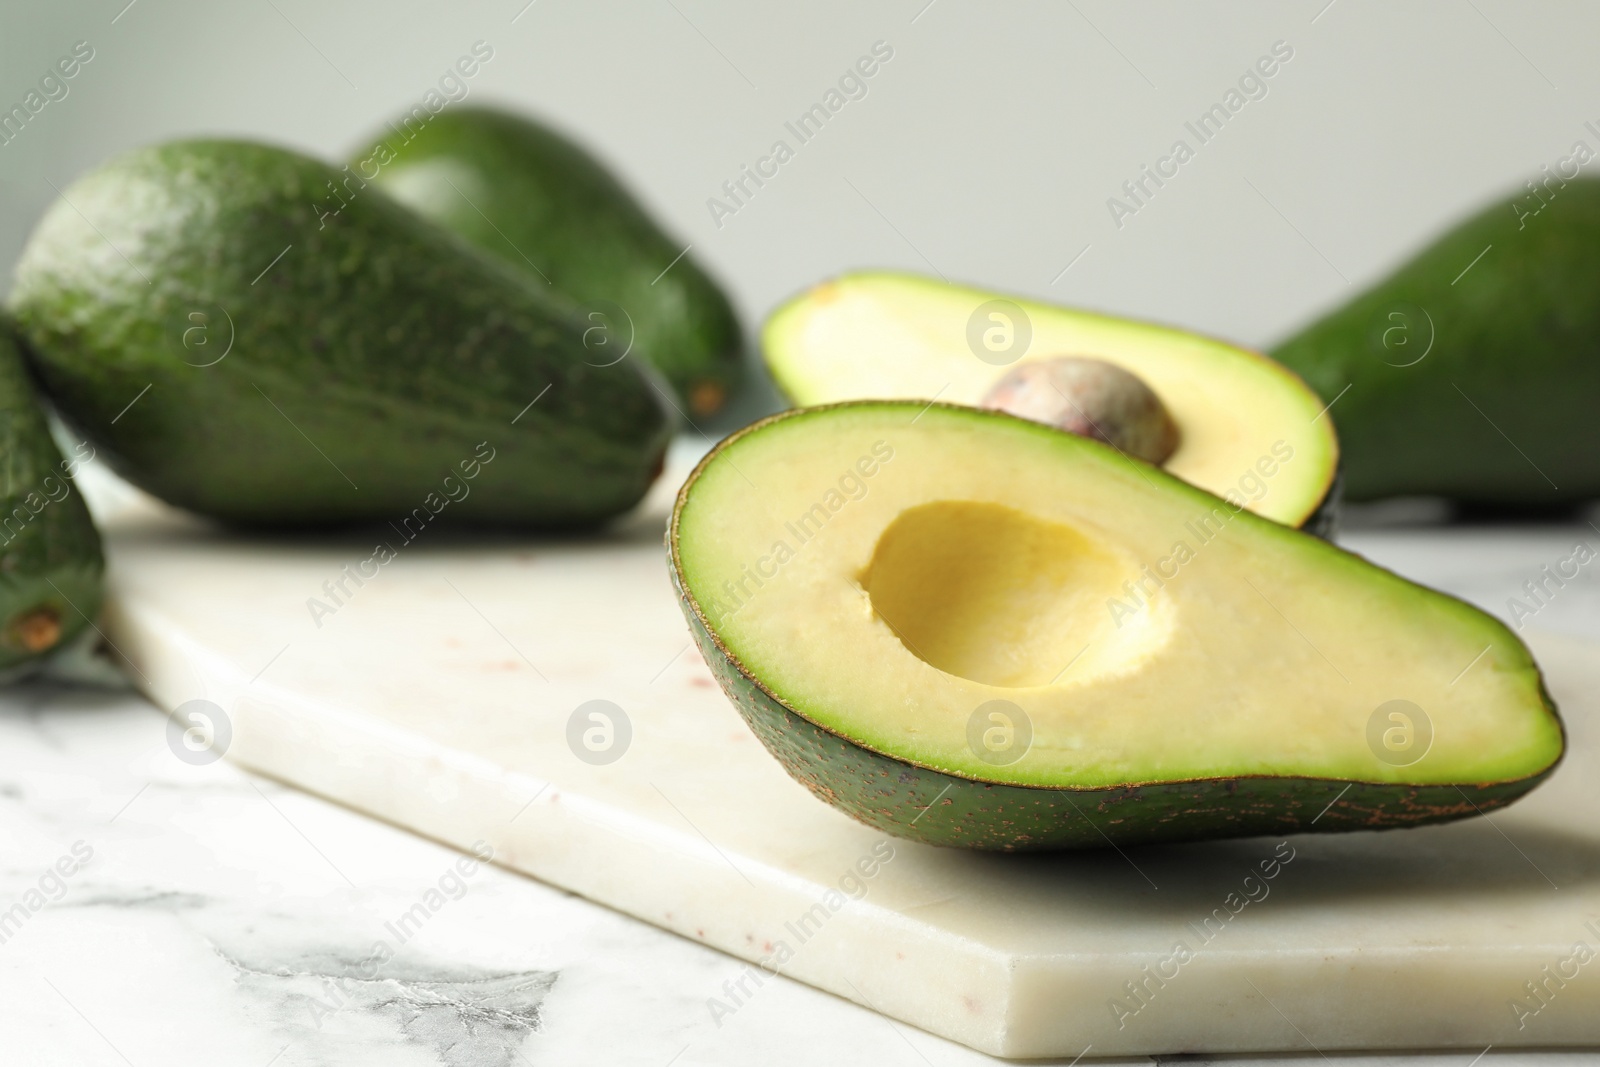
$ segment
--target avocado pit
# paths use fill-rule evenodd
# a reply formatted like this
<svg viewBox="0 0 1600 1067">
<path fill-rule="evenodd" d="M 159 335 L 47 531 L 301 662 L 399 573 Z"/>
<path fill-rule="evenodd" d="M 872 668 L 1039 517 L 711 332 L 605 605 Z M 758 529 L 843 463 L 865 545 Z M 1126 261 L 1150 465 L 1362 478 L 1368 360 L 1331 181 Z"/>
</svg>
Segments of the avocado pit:
<svg viewBox="0 0 1600 1067">
<path fill-rule="evenodd" d="M 982 399 L 979 406 L 1009 413 L 1107 443 L 1126 454 L 1159 466 L 1175 452 L 1180 440 L 1179 429 L 1157 395 L 1138 376 L 1108 361 L 1082 356 L 1059 356 L 1020 364 L 1003 375 Z"/>
</svg>

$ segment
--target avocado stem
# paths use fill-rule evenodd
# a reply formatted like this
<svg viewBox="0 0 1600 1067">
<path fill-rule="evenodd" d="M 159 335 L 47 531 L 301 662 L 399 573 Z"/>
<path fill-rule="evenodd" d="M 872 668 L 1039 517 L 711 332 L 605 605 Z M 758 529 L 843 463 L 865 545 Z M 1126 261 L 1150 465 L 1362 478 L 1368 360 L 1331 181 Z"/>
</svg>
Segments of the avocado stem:
<svg viewBox="0 0 1600 1067">
<path fill-rule="evenodd" d="M 41 653 L 55 646 L 61 638 L 62 628 L 59 613 L 51 606 L 37 606 L 18 616 L 14 616 L 7 628 L 7 633 L 13 643 L 19 645 L 29 653 Z"/>
</svg>

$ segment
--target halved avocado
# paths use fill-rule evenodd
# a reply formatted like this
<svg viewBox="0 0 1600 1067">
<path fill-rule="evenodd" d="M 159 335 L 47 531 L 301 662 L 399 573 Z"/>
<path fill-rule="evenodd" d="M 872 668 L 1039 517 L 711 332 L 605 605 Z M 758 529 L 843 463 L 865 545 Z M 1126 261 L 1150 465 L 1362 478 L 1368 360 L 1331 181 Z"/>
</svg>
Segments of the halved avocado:
<svg viewBox="0 0 1600 1067">
<path fill-rule="evenodd" d="M 1023 363 L 1063 356 L 1085 356 L 1112 363 L 1133 373 L 1158 396 L 1180 432 L 1177 448 L 1162 466 L 1172 474 L 1212 492 L 1241 500 L 1255 513 L 1320 534 L 1331 533 L 1337 508 L 1338 444 L 1323 402 L 1294 372 L 1254 351 L 1180 330 L 1071 309 L 901 273 L 863 271 L 823 282 L 779 307 L 764 324 L 761 348 L 774 379 L 797 405 L 815 405 L 848 400 L 918 398 L 977 405 L 1007 372 Z M 1263 479 L 1256 465 L 1276 449 L 1293 453 L 1271 479 Z"/>
<path fill-rule="evenodd" d="M 731 436 L 706 457 L 681 489 L 667 533 L 671 568 L 691 630 L 730 699 L 788 772 L 826 801 L 882 831 L 934 844 L 1008 850 L 1414 826 L 1462 818 L 1511 803 L 1549 775 L 1564 751 L 1564 731 L 1529 652 L 1501 622 L 1461 601 L 1421 587 L 1317 538 L 1264 519 L 1101 444 L 1008 415 L 942 403 L 858 402 L 781 413 Z"/>
</svg>

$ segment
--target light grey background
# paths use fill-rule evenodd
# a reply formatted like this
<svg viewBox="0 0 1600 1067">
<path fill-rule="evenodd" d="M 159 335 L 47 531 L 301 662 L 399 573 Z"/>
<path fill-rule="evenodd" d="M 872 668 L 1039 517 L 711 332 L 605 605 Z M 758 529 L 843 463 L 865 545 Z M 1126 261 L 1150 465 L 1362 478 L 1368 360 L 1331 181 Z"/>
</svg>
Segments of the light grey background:
<svg viewBox="0 0 1600 1067">
<path fill-rule="evenodd" d="M 134 0 L 39 4 L 8 0 L 0 29 L 0 105 L 10 107 L 79 39 L 90 42 L 96 56 L 0 155 L 0 260 L 9 265 L 56 186 L 127 146 L 188 134 L 264 138 L 339 157 L 397 111 L 412 105 L 479 39 L 495 49 L 468 97 L 521 105 L 583 136 L 729 287 L 752 330 L 776 301 L 826 275 L 855 266 L 896 266 L 1190 327 L 1262 346 L 1381 273 L 1444 224 L 1554 164 L 1600 115 L 1600 68 L 1592 61 L 1600 14 L 1593 5 L 1477 0 L 1396 5 L 1356 0 L 1236 3 L 973 3 L 960 0 L 754 4 L 701 0 L 330 3 L 313 0 Z M 849 104 L 736 215 L 715 226 L 705 201 L 786 133 L 783 129 L 879 39 L 895 49 L 864 97 Z M 1167 150 L 1183 130 L 1280 39 L 1295 57 L 1147 206 L 1117 229 L 1105 201 Z"/>
</svg>

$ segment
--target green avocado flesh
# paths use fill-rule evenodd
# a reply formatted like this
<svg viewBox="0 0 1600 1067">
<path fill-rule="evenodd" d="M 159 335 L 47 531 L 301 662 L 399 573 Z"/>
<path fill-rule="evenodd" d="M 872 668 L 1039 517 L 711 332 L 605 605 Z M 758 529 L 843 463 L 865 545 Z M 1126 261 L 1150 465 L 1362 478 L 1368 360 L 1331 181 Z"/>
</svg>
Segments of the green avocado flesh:
<svg viewBox="0 0 1600 1067">
<path fill-rule="evenodd" d="M 853 402 L 780 414 L 726 439 L 682 487 L 668 532 L 669 557 L 686 616 L 708 662 L 748 723 L 791 773 L 821 798 L 885 832 L 943 845 L 1002 850 L 1411 826 L 1460 818 L 1508 804 L 1544 779 L 1563 754 L 1563 729 L 1528 651 L 1504 625 L 1467 604 L 1411 583 L 1306 533 L 1263 519 L 1098 443 L 1007 415 L 936 402 Z"/>
<path fill-rule="evenodd" d="M 1304 377 L 1333 407 L 1343 446 L 1347 494 L 1356 501 L 1402 495 L 1433 495 L 1490 506 L 1564 505 L 1600 496 L 1600 306 L 1600 178 L 1561 180 L 1553 176 L 1535 191 L 1508 195 L 1450 231 L 1370 289 L 1274 349 L 1272 355 Z"/>
<path fill-rule="evenodd" d="M 84 455 L 65 460 L 53 440 L 16 346 L 0 323 L 0 671 L 15 668 L 36 659 L 87 629 L 102 600 L 103 561 L 99 537 L 73 480 Z"/>
<path fill-rule="evenodd" d="M 509 268 L 387 198 L 317 161 L 281 149 L 241 142 L 187 141 L 134 151 L 76 181 L 38 224 L 18 266 L 10 305 L 39 377 L 61 413 L 130 481 L 175 505 L 239 524 L 299 525 L 415 516 L 551 527 L 595 524 L 632 506 L 657 474 L 673 424 L 668 388 L 633 360 L 602 366 L 584 343 L 585 324 Z"/>
<path fill-rule="evenodd" d="M 960 404 L 977 404 L 1008 370 L 1025 362 L 1061 356 L 1085 356 L 1116 364 L 1135 375 L 1156 394 L 1178 427 L 1179 443 L 1163 469 L 1202 488 L 1240 500 L 1254 512 L 1283 523 L 1323 532 L 1332 528 L 1340 450 L 1323 402 L 1303 382 L 1260 354 L 1183 331 L 1044 304 L 908 274 L 873 272 L 850 274 L 819 284 L 777 309 L 763 326 L 762 351 L 776 381 L 796 404 L 811 405 L 858 399 L 934 398 Z M 1261 477 L 1257 464 L 1287 449 L 1293 456 L 1269 479 Z"/>
<path fill-rule="evenodd" d="M 731 304 L 716 283 L 685 252 L 684 243 L 670 238 L 606 168 L 576 143 L 529 119 L 487 107 L 453 107 L 418 126 L 409 115 L 355 156 L 349 168 L 423 215 L 443 225 L 570 300 L 592 328 L 588 336 L 596 362 L 621 358 L 626 350 L 654 364 L 676 388 L 695 417 L 716 412 L 743 376 L 742 333 Z"/>
</svg>

